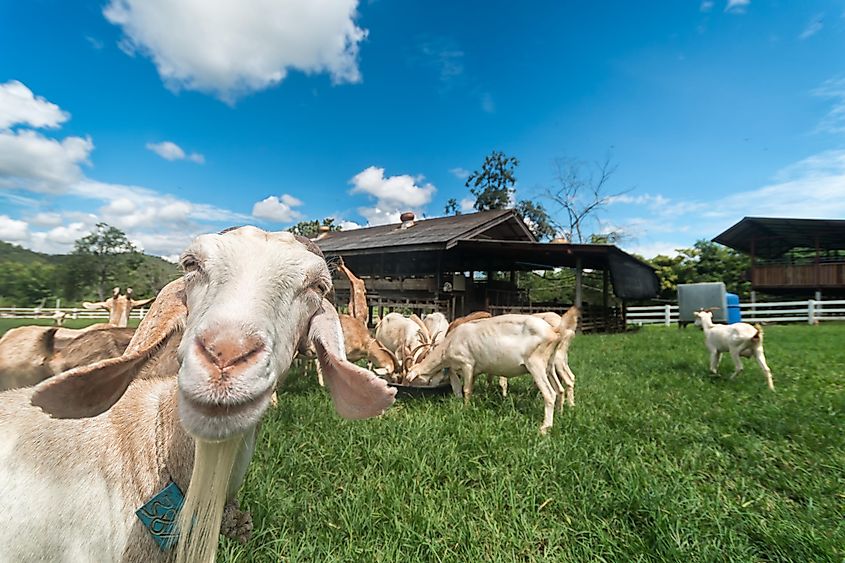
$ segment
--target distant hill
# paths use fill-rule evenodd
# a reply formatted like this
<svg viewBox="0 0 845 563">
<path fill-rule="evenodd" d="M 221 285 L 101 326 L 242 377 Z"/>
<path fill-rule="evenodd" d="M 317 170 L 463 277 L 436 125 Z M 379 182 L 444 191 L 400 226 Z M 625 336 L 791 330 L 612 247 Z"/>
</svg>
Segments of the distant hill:
<svg viewBox="0 0 845 563">
<path fill-rule="evenodd" d="M 4 242 L 0 242 L 0 305 L 33 306 L 45 298 L 51 301 L 57 297 L 72 307 L 84 300 L 98 301 L 98 295 L 95 287 L 90 285 L 79 286 L 70 266 L 72 257 L 68 255 L 53 255 L 37 252 Z M 132 287 L 136 298 L 153 297 L 165 284 L 182 275 L 178 266 L 159 257 L 142 254 L 137 268 L 128 268 L 110 280 L 123 291 L 128 287 Z"/>
</svg>

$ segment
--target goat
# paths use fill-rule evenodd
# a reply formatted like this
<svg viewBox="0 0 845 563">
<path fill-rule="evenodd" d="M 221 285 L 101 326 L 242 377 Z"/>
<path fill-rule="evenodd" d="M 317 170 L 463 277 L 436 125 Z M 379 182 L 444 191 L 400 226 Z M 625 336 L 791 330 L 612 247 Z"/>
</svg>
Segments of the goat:
<svg viewBox="0 0 845 563">
<path fill-rule="evenodd" d="M 575 335 L 578 323 L 581 317 L 581 310 L 576 306 L 571 306 L 563 316 L 553 312 L 543 312 L 531 314 L 536 318 L 540 318 L 559 331 L 561 335 L 561 341 L 556 350 L 554 362 L 555 371 L 551 374 L 550 381 L 557 392 L 558 406 L 562 412 L 564 397 L 569 406 L 574 406 L 574 392 L 575 376 L 569 367 L 568 352 L 571 342 Z M 500 376 L 498 382 L 503 397 L 507 397 L 508 389 L 508 378 Z M 488 374 L 488 386 L 492 384 L 492 376 Z"/>
<path fill-rule="evenodd" d="M 432 349 L 425 359 L 412 367 L 407 376 L 407 381 L 411 382 L 418 378 L 431 385 L 444 369 L 448 369 L 450 382 L 456 395 L 463 396 L 465 403 L 469 401 L 472 393 L 474 374 L 483 372 L 509 377 L 530 373 L 544 400 L 545 412 L 540 432 L 544 434 L 552 427 L 557 392 L 552 386 L 550 379 L 554 373 L 555 351 L 561 341 L 560 328 L 554 328 L 543 320 L 529 315 L 509 314 L 465 323 L 456 327 L 448 333 L 442 343 Z M 463 375 L 463 390 L 457 375 L 457 371 Z"/>
<path fill-rule="evenodd" d="M 422 320 L 431 336 L 431 344 L 435 345 L 442 341 L 449 327 L 449 323 L 444 314 L 439 312 L 434 312 L 427 315 L 423 316 Z"/>
<path fill-rule="evenodd" d="M 368 320 L 368 309 L 365 282 L 353 274 L 345 265 L 341 257 L 338 263 L 338 270 L 346 276 L 350 284 L 350 294 L 348 306 L 348 314 L 366 326 Z"/>
<path fill-rule="evenodd" d="M 364 359 L 376 366 L 375 372 L 381 375 L 391 375 L 400 369 L 400 363 L 394 354 L 382 346 L 370 333 L 366 326 L 357 319 L 349 315 L 339 314 L 340 321 L 344 340 L 347 359 L 352 362 Z"/>
<path fill-rule="evenodd" d="M 346 360 L 337 312 L 324 296 L 332 286 L 324 257 L 312 242 L 287 232 L 269 233 L 253 227 L 242 227 L 219 234 L 198 236 L 180 259 L 186 275 L 164 288 L 122 356 L 65 372 L 32 388 L 0 393 L 0 514 L 17 514 L 0 526 L 0 560 L 171 561 L 174 554 L 159 549 L 134 512 L 170 483 L 186 491 L 179 518 L 175 560 L 205 563 L 214 561 L 225 504 L 239 490 L 254 449 L 257 429 L 275 384 L 284 380 L 300 341 L 312 342 L 336 411 L 350 420 L 378 416 L 393 403 L 395 394 L 382 379 Z M 136 380 L 139 372 L 179 368 L 164 377 Z M 26 510 L 20 510 L 21 498 L 29 499 Z"/>
<path fill-rule="evenodd" d="M 417 315 L 406 317 L 398 313 L 390 312 L 376 325 L 375 339 L 386 349 L 393 353 L 397 358 L 402 366 L 398 373 L 404 373 L 423 358 L 428 350 L 431 338 L 425 325 Z"/>
<path fill-rule="evenodd" d="M 773 378 L 765 358 L 763 347 L 763 331 L 761 325 L 753 326 L 747 323 L 736 323 L 728 325 L 714 324 L 712 320 L 712 311 L 708 310 L 694 311 L 696 325 L 702 327 L 705 338 L 705 344 L 710 353 L 710 372 L 717 375 L 718 366 L 722 353 L 728 352 L 733 360 L 735 369 L 731 379 L 735 378 L 743 369 L 741 358 L 754 356 L 765 376 L 768 388 L 774 390 Z"/>
<path fill-rule="evenodd" d="M 465 316 L 457 318 L 450 323 L 447 328 L 446 335 L 451 331 L 458 326 L 465 323 L 480 319 L 493 317 L 490 313 L 485 311 L 477 311 L 469 314 Z"/>
<path fill-rule="evenodd" d="M 59 338 L 59 332 L 68 330 L 55 327 L 33 326 L 11 328 L 0 340 L 0 391 L 34 385 L 67 369 L 92 363 L 96 361 L 121 355 L 128 344 L 135 329 L 122 329 L 114 328 L 79 332 L 72 338 Z"/>
<path fill-rule="evenodd" d="M 116 327 L 124 327 L 128 326 L 129 315 L 132 309 L 141 307 L 153 301 L 155 298 L 136 300 L 133 297 L 133 291 L 131 287 L 127 287 L 126 295 L 121 295 L 119 287 L 115 287 L 111 298 L 101 302 L 83 302 L 83 307 L 90 310 L 105 309 L 109 311 L 109 324 Z"/>
</svg>

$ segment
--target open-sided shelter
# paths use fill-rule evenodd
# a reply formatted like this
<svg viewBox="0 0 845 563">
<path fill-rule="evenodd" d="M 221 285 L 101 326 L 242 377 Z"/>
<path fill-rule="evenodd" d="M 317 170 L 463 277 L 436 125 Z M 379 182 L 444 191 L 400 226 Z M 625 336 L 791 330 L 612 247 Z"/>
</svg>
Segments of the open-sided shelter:
<svg viewBox="0 0 845 563">
<path fill-rule="evenodd" d="M 412 213 L 404 214 L 402 223 L 320 234 L 316 241 L 328 258 L 339 255 L 355 274 L 365 279 L 371 308 L 378 308 L 381 315 L 385 309 L 404 308 L 420 312 L 439 310 L 451 318 L 479 310 L 487 310 L 494 314 L 548 310 L 544 305 L 533 302 L 529 293 L 518 289 L 515 272 L 545 270 L 563 267 L 575 268 L 575 303 L 582 306 L 582 272 L 587 269 L 603 271 L 603 303 L 587 308 L 587 327 L 602 322 L 605 329 L 623 326 L 623 308 L 610 308 L 609 291 L 621 300 L 651 298 L 658 292 L 658 281 L 653 268 L 613 245 L 595 244 L 540 243 L 513 210 L 497 210 L 415 221 Z M 346 284 L 338 280 L 339 303 L 345 299 Z M 505 273 L 497 278 L 494 272 Z"/>
<path fill-rule="evenodd" d="M 716 242 L 750 255 L 751 263 L 749 278 L 753 290 L 773 294 L 810 294 L 845 295 L 845 220 L 798 219 L 786 218 L 746 217 L 713 239 Z"/>
</svg>

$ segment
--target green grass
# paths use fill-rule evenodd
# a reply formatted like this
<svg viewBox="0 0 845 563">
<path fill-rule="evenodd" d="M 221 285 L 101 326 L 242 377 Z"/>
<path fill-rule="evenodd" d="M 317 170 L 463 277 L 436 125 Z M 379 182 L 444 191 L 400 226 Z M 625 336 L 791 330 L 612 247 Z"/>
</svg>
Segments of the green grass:
<svg viewBox="0 0 845 563">
<path fill-rule="evenodd" d="M 620 335 L 586 335 L 575 338 L 570 363 L 577 377 L 575 410 L 557 416 L 550 436 L 541 437 L 542 402 L 528 377 L 512 380 L 510 397 L 504 399 L 480 377 L 471 407 L 451 398 L 401 400 L 379 420 L 346 422 L 334 415 L 327 393 L 303 375 L 292 374 L 280 398 L 280 406 L 267 412 L 257 451 L 239 498 L 253 516 L 256 530 L 246 547 L 223 539 L 220 561 L 703 561 L 844 561 L 845 553 L 845 325 L 766 327 L 767 358 L 775 376 L 776 393 L 769 392 L 757 365 L 746 359 L 744 375 L 730 381 L 731 359 L 723 358 L 721 378 L 709 378 L 701 331 L 656 328 Z M 0 332 L 33 321 L 0 319 Z M 87 322 L 68 321 L 75 328 Z"/>
<path fill-rule="evenodd" d="M 223 539 L 221 561 L 842 561 L 845 556 L 845 346 L 845 325 L 766 327 L 767 356 L 775 377 L 776 393 L 768 392 L 758 366 L 748 361 L 744 374 L 734 381 L 707 376 L 707 356 L 700 331 L 656 328 L 622 335 L 586 335 L 575 338 L 570 363 L 578 377 L 575 410 L 556 417 L 550 436 L 539 436 L 543 404 L 528 377 L 513 381 L 511 395 L 505 400 L 480 377 L 471 407 L 451 398 L 403 400 L 377 421 L 345 422 L 333 414 L 327 394 L 308 378 L 293 373 L 276 409 L 266 415 L 256 454 L 239 498 L 254 517 L 255 533 L 246 547 Z M 723 358 L 721 374 L 730 374 L 730 358 Z"/>
</svg>

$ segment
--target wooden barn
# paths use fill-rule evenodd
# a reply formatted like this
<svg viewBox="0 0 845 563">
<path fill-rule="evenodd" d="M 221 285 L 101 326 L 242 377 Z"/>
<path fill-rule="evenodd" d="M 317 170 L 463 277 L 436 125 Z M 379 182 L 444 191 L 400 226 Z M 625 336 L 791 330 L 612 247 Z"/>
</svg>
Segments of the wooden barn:
<svg viewBox="0 0 845 563">
<path fill-rule="evenodd" d="M 342 257 L 346 265 L 366 282 L 371 319 L 394 309 L 408 310 L 421 313 L 439 310 L 451 318 L 483 309 L 495 314 L 549 310 L 544 304 L 533 302 L 530 293 L 517 287 L 517 272 L 548 270 L 563 267 L 574 269 L 575 303 L 585 308 L 585 329 L 617 330 L 624 327 L 624 308 L 610 299 L 611 292 L 620 301 L 653 297 L 658 292 L 658 279 L 651 267 L 613 245 L 597 244 L 540 243 L 513 210 L 497 210 L 415 221 L 413 214 L 403 214 L 401 223 L 337 232 L 324 232 L 315 240 L 329 259 Z M 602 296 L 599 303 L 584 303 L 582 281 L 584 271 L 601 272 Z M 338 302 L 348 299 L 349 285 L 338 277 L 336 287 Z"/>
<path fill-rule="evenodd" d="M 812 296 L 819 300 L 823 296 L 845 296 L 845 220 L 832 220 L 746 217 L 713 239 L 716 242 L 750 255 L 752 264 L 747 276 L 754 291 L 770 294 Z"/>
</svg>

